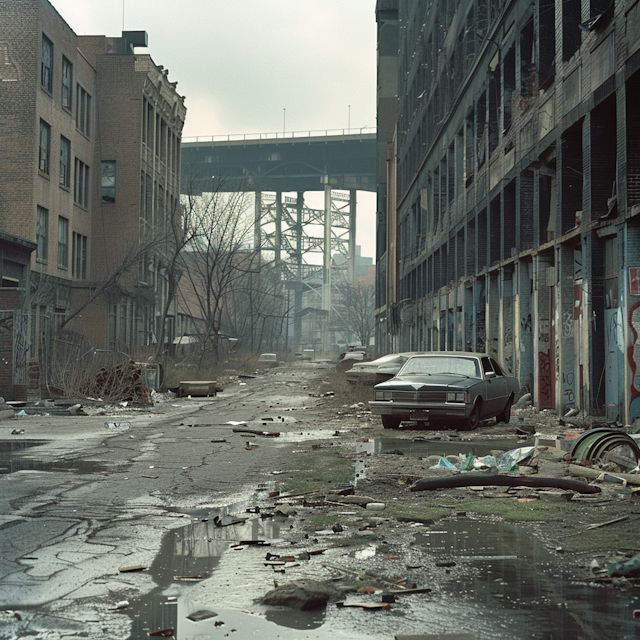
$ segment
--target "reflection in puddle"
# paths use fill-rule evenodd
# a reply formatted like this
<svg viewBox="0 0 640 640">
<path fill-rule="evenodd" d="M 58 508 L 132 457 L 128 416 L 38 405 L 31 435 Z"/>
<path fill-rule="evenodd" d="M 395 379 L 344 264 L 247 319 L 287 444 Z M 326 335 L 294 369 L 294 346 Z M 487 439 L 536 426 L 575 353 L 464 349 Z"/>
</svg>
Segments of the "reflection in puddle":
<svg viewBox="0 0 640 640">
<path fill-rule="evenodd" d="M 148 632 L 178 627 L 177 600 L 170 600 L 161 593 L 179 584 L 181 593 L 188 592 L 190 586 L 208 578 L 218 566 L 223 552 L 242 553 L 230 550 L 230 546 L 242 541 L 271 540 L 279 537 L 283 518 L 264 518 L 259 514 L 245 514 L 230 507 L 207 513 L 183 527 L 169 531 L 163 538 L 156 558 L 148 570 L 157 586 L 149 595 L 131 604 L 127 611 L 133 622 L 130 640 L 141 640 L 148 637 Z M 216 526 L 214 519 L 223 519 L 231 513 L 246 521 L 228 526 Z"/>
<path fill-rule="evenodd" d="M 532 445 L 533 441 L 514 438 L 504 438 L 489 440 L 453 440 L 449 441 L 431 440 L 410 440 L 398 438 L 381 437 L 365 442 L 358 443 L 359 450 L 364 453 L 386 454 L 392 452 L 401 452 L 405 455 L 415 457 L 442 456 L 472 453 L 475 457 L 488 455 L 494 450 L 507 451 L 519 447 Z"/>
<path fill-rule="evenodd" d="M 109 467 L 103 463 L 83 460 L 44 460 L 22 456 L 26 450 L 40 445 L 47 444 L 48 440 L 23 440 L 10 440 L 0 441 L 0 474 L 9 474 L 21 471 L 67 472 L 85 474 L 106 471 Z"/>
</svg>

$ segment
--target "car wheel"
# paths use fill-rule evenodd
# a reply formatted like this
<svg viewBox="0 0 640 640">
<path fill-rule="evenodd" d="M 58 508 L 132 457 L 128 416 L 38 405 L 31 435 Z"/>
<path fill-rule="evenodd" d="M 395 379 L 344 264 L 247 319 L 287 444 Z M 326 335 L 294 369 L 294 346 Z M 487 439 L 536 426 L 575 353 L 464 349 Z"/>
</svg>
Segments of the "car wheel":
<svg viewBox="0 0 640 640">
<path fill-rule="evenodd" d="M 395 429 L 399 428 L 401 422 L 400 418 L 396 416 L 386 415 L 381 416 L 383 427 L 386 429 Z"/>
<path fill-rule="evenodd" d="M 509 397 L 505 406 L 503 412 L 496 416 L 496 422 L 500 422 L 509 423 L 511 415 L 511 410 L 513 402 L 513 398 Z"/>
<path fill-rule="evenodd" d="M 480 421 L 480 403 L 476 402 L 469 416 L 464 424 L 464 428 L 467 430 L 472 430 L 476 429 Z"/>
</svg>

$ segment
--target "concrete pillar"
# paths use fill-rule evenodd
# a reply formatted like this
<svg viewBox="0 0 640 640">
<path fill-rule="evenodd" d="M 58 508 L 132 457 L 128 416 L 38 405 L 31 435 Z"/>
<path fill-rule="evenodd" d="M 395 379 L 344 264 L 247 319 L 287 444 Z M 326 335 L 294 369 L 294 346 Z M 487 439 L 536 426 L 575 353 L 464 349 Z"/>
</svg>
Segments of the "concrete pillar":
<svg viewBox="0 0 640 640">
<path fill-rule="evenodd" d="M 564 415 L 567 411 L 576 407 L 578 394 L 577 383 L 579 377 L 575 349 L 575 331 L 574 320 L 575 313 L 574 290 L 574 251 L 573 246 L 564 244 L 556 247 L 556 266 L 559 271 L 558 284 L 556 290 L 556 340 L 557 408 L 560 415 Z"/>
</svg>

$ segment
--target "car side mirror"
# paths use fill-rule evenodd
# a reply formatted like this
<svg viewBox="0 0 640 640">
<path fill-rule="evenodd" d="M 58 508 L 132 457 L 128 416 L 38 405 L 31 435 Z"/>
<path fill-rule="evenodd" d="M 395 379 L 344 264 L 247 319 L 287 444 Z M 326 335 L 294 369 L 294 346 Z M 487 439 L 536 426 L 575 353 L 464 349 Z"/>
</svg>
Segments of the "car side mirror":
<svg viewBox="0 0 640 640">
<path fill-rule="evenodd" d="M 491 372 L 486 372 L 486 378 L 488 379 L 492 379 L 497 377 L 497 374 L 493 371 L 489 371 Z"/>
</svg>

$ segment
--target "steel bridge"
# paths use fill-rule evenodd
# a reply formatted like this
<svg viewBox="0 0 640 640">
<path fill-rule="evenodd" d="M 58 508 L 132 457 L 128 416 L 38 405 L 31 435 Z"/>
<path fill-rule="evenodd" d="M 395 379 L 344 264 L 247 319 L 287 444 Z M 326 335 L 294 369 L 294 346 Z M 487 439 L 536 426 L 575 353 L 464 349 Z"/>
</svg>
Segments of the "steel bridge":
<svg viewBox="0 0 640 640">
<path fill-rule="evenodd" d="M 281 267 L 286 286 L 295 294 L 293 328 L 294 346 L 310 342 L 302 337 L 302 320 L 312 315 L 315 326 L 322 325 L 321 337 L 322 351 L 330 351 L 334 339 L 330 328 L 335 315 L 333 290 L 338 281 L 353 283 L 355 278 L 356 191 L 376 191 L 376 133 L 333 131 L 202 137 L 183 139 L 181 184 L 183 194 L 198 195 L 212 191 L 255 192 L 255 246 L 270 252 Z M 324 208 L 311 210 L 304 202 L 304 192 L 324 192 Z M 311 256 L 322 253 L 321 266 Z"/>
</svg>

